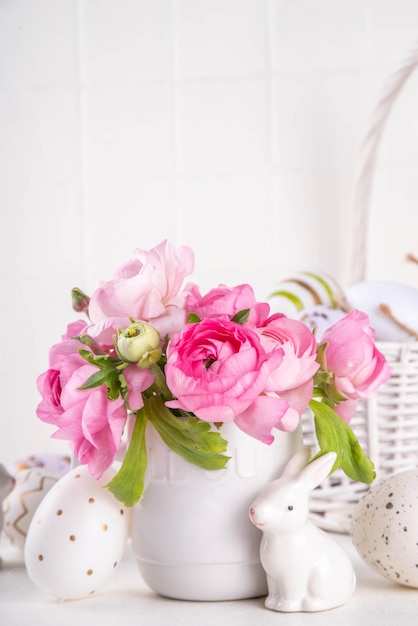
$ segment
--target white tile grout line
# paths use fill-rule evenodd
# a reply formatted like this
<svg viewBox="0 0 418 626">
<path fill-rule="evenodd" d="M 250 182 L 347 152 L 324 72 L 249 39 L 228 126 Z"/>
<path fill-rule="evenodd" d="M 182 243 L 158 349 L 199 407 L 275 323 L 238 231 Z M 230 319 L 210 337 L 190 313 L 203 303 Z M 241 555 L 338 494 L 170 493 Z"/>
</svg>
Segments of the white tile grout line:
<svg viewBox="0 0 418 626">
<path fill-rule="evenodd" d="M 86 80 L 84 72 L 83 53 L 83 44 L 81 35 L 84 18 L 84 5 L 83 0 L 76 0 L 75 5 L 75 25 L 74 34 L 75 40 L 76 84 L 77 114 L 78 118 L 79 146 L 79 166 L 78 175 L 79 203 L 80 221 L 81 227 L 79 235 L 81 239 L 82 269 L 82 280 L 84 285 L 87 285 L 88 279 L 86 249 L 87 245 L 86 238 L 86 214 L 87 208 L 85 188 L 86 176 L 86 159 L 85 155 L 86 147 L 85 137 L 86 129 L 86 121 L 84 91 Z"/>
<path fill-rule="evenodd" d="M 277 86 L 275 83 L 275 76 L 273 72 L 273 64 L 274 46 L 276 38 L 276 34 L 275 19 L 276 13 L 274 0 L 267 0 L 266 11 L 266 78 L 268 93 L 268 108 L 269 152 L 269 157 L 270 167 L 273 172 L 278 161 L 277 148 L 278 143 L 277 138 L 277 122 L 275 113 L 277 101 Z"/>
<path fill-rule="evenodd" d="M 277 117 L 275 113 L 277 109 L 277 83 L 276 76 L 273 72 L 273 58 L 275 47 L 276 35 L 276 8 L 274 0 L 267 0 L 266 17 L 267 51 L 266 67 L 268 96 L 268 116 L 269 146 L 268 150 L 270 175 L 269 180 L 270 188 L 271 222 L 274 233 L 270 240 L 270 246 L 276 247 L 278 241 L 280 236 L 279 219 L 280 210 L 279 203 L 279 192 L 278 188 L 279 182 L 278 167 L 279 157 L 277 148 L 279 144 L 278 137 L 278 132 Z M 271 255 L 274 259 L 274 250 L 272 250 Z"/>
<path fill-rule="evenodd" d="M 177 239 L 179 243 L 183 243 L 183 235 L 182 205 L 181 198 L 182 196 L 179 176 L 183 170 L 181 159 L 181 140 L 180 125 L 178 109 L 178 80 L 179 76 L 178 57 L 178 41 L 177 18 L 178 13 L 177 0 L 170 0 L 170 42 L 171 64 L 171 105 L 172 111 L 171 115 L 172 129 L 172 157 L 173 163 L 172 188 L 174 196 L 173 200 L 174 210 L 176 214 Z"/>
</svg>

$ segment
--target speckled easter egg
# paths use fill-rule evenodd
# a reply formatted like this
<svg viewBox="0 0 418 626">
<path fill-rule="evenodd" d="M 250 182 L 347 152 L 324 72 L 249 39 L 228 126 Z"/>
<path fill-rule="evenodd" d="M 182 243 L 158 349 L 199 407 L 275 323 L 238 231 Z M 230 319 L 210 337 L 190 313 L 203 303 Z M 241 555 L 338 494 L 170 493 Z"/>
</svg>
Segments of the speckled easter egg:
<svg viewBox="0 0 418 626">
<path fill-rule="evenodd" d="M 356 505 L 353 513 L 352 524 L 352 537 L 354 545 L 359 554 L 368 565 L 387 579 L 406 586 L 418 588 L 418 468 L 401 472 L 390 477 L 373 486 L 367 493 Z"/>
<path fill-rule="evenodd" d="M 8 466 L 8 470 L 12 475 L 16 475 L 20 471 L 27 469 L 37 469 L 42 471 L 46 474 L 51 474 L 59 478 L 69 471 L 71 468 L 71 456 L 50 452 L 36 452 L 18 458 Z"/>
<path fill-rule="evenodd" d="M 117 500 L 109 490 L 104 487 L 114 475 L 113 471 L 107 471 L 99 481 L 90 475 L 86 466 L 80 466 L 73 469 L 59 480 L 48 492 L 35 512 L 27 534 L 24 550 L 25 562 L 29 578 L 43 591 L 63 600 L 86 597 L 101 588 L 111 577 L 123 556 L 129 531 L 130 510 Z"/>
<path fill-rule="evenodd" d="M 15 474 L 15 484 L 13 489 L 5 499 L 3 503 L 4 522 L 3 531 L 13 545 L 19 549 L 23 550 L 28 530 L 33 516 L 38 506 L 52 486 L 59 480 L 58 476 L 47 472 L 43 469 L 34 467 L 20 470 Z"/>
<path fill-rule="evenodd" d="M 317 306 L 310 307 L 301 311 L 298 319 L 306 324 L 315 335 L 318 341 L 319 341 L 326 330 L 346 316 L 348 313 L 340 308 L 335 308 L 325 305 L 315 305 Z"/>
</svg>

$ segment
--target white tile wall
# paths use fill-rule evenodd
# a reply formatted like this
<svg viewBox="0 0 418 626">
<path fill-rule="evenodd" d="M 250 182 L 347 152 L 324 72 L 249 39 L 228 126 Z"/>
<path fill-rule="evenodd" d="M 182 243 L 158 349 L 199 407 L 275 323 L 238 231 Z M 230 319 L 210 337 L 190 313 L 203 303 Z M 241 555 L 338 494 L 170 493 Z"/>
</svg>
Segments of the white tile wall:
<svg viewBox="0 0 418 626">
<path fill-rule="evenodd" d="M 48 349 L 73 318 L 69 292 L 75 284 L 90 293 L 99 279 L 105 279 L 138 247 L 147 249 L 165 238 L 194 247 L 196 254 L 195 280 L 205 290 L 219 283 L 251 282 L 260 298 L 266 298 L 280 279 L 299 269 L 320 269 L 336 276 L 343 283 L 349 278 L 350 224 L 350 197 L 360 138 L 383 83 L 418 37 L 418 2 L 412 0 L 118 0 L 0 0 L 0 203 L 2 219 L 1 254 L 3 348 L 0 371 L 3 412 L 0 422 L 0 461 L 7 462 L 26 452 L 57 448 L 58 443 L 50 440 L 48 427 L 35 419 L 37 375 L 46 368 Z M 395 107 L 382 143 L 372 200 L 368 276 L 395 279 L 418 285 L 417 269 L 403 261 L 405 252 L 418 253 L 417 163 L 418 155 L 418 71 L 410 80 Z"/>
<path fill-rule="evenodd" d="M 74 87 L 77 82 L 75 44 L 75 2 L 66 0 L 2 0 L 0 6 L 0 87 L 30 87 L 34 89 L 51 85 L 56 88 L 70 85 Z"/>
<path fill-rule="evenodd" d="M 88 85 L 132 85 L 147 81 L 151 82 L 169 80 L 172 75 L 172 53 L 171 24 L 172 18 L 170 0 L 91 0 L 79 2 L 79 21 L 80 63 L 82 70 L 81 80 Z"/>
<path fill-rule="evenodd" d="M 395 2 L 388 0 L 367 0 L 366 6 L 367 14 L 368 39 L 367 46 L 367 65 L 375 69 L 381 68 L 385 69 L 390 68 L 402 57 L 411 44 L 417 41 L 417 5 L 415 0 L 399 0 Z"/>
<path fill-rule="evenodd" d="M 211 282 L 206 285 L 206 290 L 222 281 L 225 285 L 249 282 L 246 277 L 249 272 L 258 272 L 259 276 L 255 286 L 263 300 L 267 295 L 265 289 L 270 287 L 263 284 L 263 269 L 269 265 L 274 252 L 271 239 L 265 234 L 272 231 L 274 224 L 274 209 L 271 185 L 269 176 L 265 174 L 259 175 L 232 175 L 183 178 L 180 183 L 180 202 L 182 213 L 182 239 L 186 241 L 193 240 L 196 253 L 196 271 L 210 271 Z M 196 214 L 199 215 L 200 229 L 196 229 Z M 214 276 L 217 281 L 214 285 Z M 225 258 L 229 259 L 227 264 Z"/>
<path fill-rule="evenodd" d="M 81 96 L 83 104 L 84 120 L 84 156 L 86 181 L 93 182 L 107 180 L 120 182 L 144 177 L 170 173 L 173 168 L 173 134 L 171 89 L 164 83 L 145 83 L 138 86 L 84 88 Z"/>
<path fill-rule="evenodd" d="M 268 39 L 267 0 L 185 0 L 180 0 L 175 3 L 176 37 L 176 45 L 178 69 L 177 77 L 181 79 L 198 79 L 212 77 L 226 77 L 231 78 L 265 73 L 269 63 L 268 54 Z"/>
<path fill-rule="evenodd" d="M 190 173 L 233 174 L 244 170 L 249 173 L 263 169 L 267 166 L 269 141 L 268 96 L 266 80 L 257 78 L 240 78 L 233 81 L 229 80 L 195 81 L 177 86 L 178 128 L 178 152 L 180 173 Z"/>
<path fill-rule="evenodd" d="M 365 17 L 368 3 L 363 0 L 278 0 L 271 3 L 272 9 L 271 24 L 274 35 L 272 47 L 272 69 L 284 73 L 361 70 L 364 64 L 365 31 L 367 26 Z"/>
<path fill-rule="evenodd" d="M 296 73 L 289 76 L 277 75 L 273 80 L 276 91 L 274 112 L 277 130 L 275 139 L 278 165 L 284 169 L 293 168 L 315 170 L 326 168 L 344 167 L 351 164 L 355 158 L 360 138 L 361 124 L 361 106 L 360 97 L 361 77 L 359 73 L 335 72 L 310 72 L 300 74 Z"/>
<path fill-rule="evenodd" d="M 76 94 L 67 88 L 45 86 L 33 88 L 32 87 L 3 89 L 0 101 L 0 155 L 2 166 L 0 170 L 0 179 L 2 183 L 21 183 L 56 182 L 63 183 L 77 180 L 79 165 L 79 149 L 77 105 Z"/>
<path fill-rule="evenodd" d="M 148 249 L 156 244 L 156 236 L 171 238 L 175 235 L 178 222 L 175 200 L 175 189 L 174 180 L 169 177 L 142 178 L 138 176 L 136 181 L 118 182 L 110 181 L 86 184 L 85 193 L 84 230 L 85 234 L 84 249 L 85 276 L 86 284 L 82 288 L 90 293 L 100 280 L 108 279 L 119 265 L 125 262 L 136 248 Z M 102 246 L 103 231 L 107 239 L 112 228 L 111 253 L 108 246 Z M 107 224 L 105 230 L 100 226 L 105 216 Z"/>
</svg>

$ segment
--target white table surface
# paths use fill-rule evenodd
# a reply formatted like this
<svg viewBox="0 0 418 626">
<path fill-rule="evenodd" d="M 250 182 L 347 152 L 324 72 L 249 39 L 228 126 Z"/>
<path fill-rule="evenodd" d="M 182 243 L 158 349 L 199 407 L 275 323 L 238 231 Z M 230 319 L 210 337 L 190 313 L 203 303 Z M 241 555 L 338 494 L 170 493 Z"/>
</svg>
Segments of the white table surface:
<svg viewBox="0 0 418 626">
<path fill-rule="evenodd" d="M 128 626 L 132 625 L 155 626 L 270 626 L 274 625 L 299 626 L 324 625 L 353 626 L 357 624 L 371 626 L 416 626 L 418 622 L 418 590 L 395 584 L 378 575 L 362 561 L 352 545 L 350 537 L 343 535 L 334 535 L 349 554 L 357 574 L 357 587 L 355 593 L 344 606 L 328 611 L 313 613 L 280 613 L 264 608 L 264 598 L 223 602 L 186 602 L 159 597 L 142 581 L 128 542 L 124 558 L 110 581 L 93 596 L 81 600 L 61 602 L 39 590 L 28 578 L 21 552 L 7 543 L 7 539 L 2 538 L 1 551 L 3 562 L 0 572 L 0 625 L 5 626 L 28 626 L 34 624 L 45 626 Z"/>
</svg>

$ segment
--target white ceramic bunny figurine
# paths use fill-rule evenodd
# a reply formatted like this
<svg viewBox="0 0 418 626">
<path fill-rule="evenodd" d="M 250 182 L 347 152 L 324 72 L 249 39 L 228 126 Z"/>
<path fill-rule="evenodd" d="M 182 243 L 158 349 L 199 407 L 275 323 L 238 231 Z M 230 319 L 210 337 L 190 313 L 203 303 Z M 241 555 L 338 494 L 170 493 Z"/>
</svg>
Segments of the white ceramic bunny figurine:
<svg viewBox="0 0 418 626">
<path fill-rule="evenodd" d="M 303 448 L 289 461 L 280 478 L 267 485 L 260 493 L 250 508 L 250 519 L 263 533 L 260 549 L 261 562 L 267 576 L 268 590 L 265 606 L 270 609 L 286 612 L 327 610 L 344 604 L 354 591 L 356 583 L 355 573 L 351 561 L 338 543 L 324 531 L 315 526 L 309 519 L 309 493 L 327 477 L 336 459 L 335 453 L 330 452 L 307 464 L 312 451 L 308 448 Z"/>
</svg>

